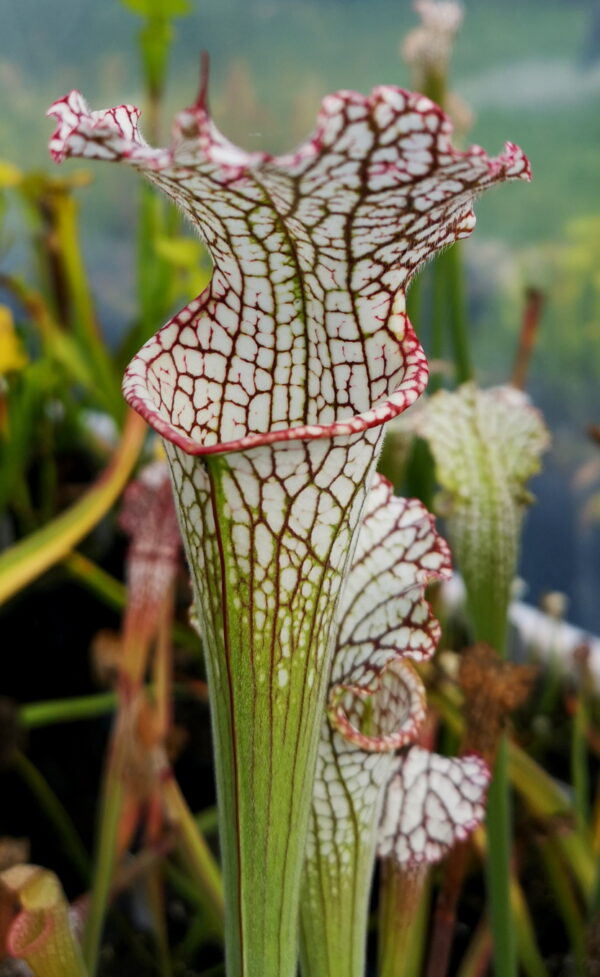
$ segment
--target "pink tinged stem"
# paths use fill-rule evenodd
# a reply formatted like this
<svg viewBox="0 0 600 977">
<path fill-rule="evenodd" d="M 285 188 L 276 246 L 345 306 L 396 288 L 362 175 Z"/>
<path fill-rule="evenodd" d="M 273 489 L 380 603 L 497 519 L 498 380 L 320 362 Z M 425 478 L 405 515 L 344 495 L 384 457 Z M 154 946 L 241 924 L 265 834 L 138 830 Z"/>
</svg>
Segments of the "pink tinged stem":
<svg viewBox="0 0 600 977">
<path fill-rule="evenodd" d="M 424 922 L 420 917 L 423 912 L 429 871 L 428 864 L 415 869 L 406 867 L 392 859 L 386 859 L 382 862 L 379 894 L 378 957 L 378 977 L 416 977 L 420 972 L 420 966 L 415 966 L 415 960 L 422 961 L 422 946 L 417 945 L 418 936 L 423 938 Z"/>
<path fill-rule="evenodd" d="M 128 599 L 123 625 L 123 648 L 121 658 L 121 682 L 128 686 L 128 695 L 133 690 L 139 690 L 148 667 L 149 655 L 167 605 L 170 603 L 169 593 L 176 576 L 181 543 L 166 464 L 156 462 L 146 466 L 126 490 L 119 522 L 121 527 L 130 538 L 130 545 L 127 557 L 127 587 Z"/>
<path fill-rule="evenodd" d="M 95 972 L 101 942 L 103 923 L 118 857 L 133 831 L 140 809 L 139 787 L 144 784 L 142 793 L 150 793 L 155 775 L 148 744 L 140 741 L 140 718 L 147 705 L 142 685 L 148 667 L 152 646 L 165 615 L 172 607 L 174 581 L 177 570 L 180 539 L 167 469 L 164 463 L 157 462 L 145 467 L 125 492 L 120 519 L 121 527 L 131 539 L 127 560 L 127 605 L 124 619 L 118 683 L 118 708 L 107 755 L 102 788 L 102 814 L 100 818 L 90 903 L 84 935 L 85 958 L 91 973 Z M 131 819 L 124 816 L 128 806 Z"/>
<path fill-rule="evenodd" d="M 165 437 L 207 653 L 220 798 L 226 899 L 228 972 L 233 977 L 294 977 L 297 917 L 304 845 L 329 666 L 336 604 L 352 555 L 358 523 L 381 440 L 381 425 L 407 407 L 422 391 L 428 378 L 425 358 L 405 314 L 404 294 L 408 281 L 427 257 L 473 230 L 473 195 L 497 181 L 530 176 L 526 157 L 513 145 L 493 161 L 477 146 L 462 154 L 451 147 L 449 121 L 428 98 L 383 86 L 367 97 L 345 91 L 325 98 L 314 135 L 292 155 L 247 154 L 224 139 L 208 115 L 204 97 L 177 117 L 171 149 L 152 150 L 137 131 L 137 110 L 129 106 L 93 113 L 74 92 L 50 108 L 59 123 L 50 145 L 56 160 L 71 155 L 125 161 L 143 172 L 182 206 L 210 249 L 215 269 L 210 286 L 152 338 L 129 365 L 124 383 L 125 398 Z"/>
</svg>

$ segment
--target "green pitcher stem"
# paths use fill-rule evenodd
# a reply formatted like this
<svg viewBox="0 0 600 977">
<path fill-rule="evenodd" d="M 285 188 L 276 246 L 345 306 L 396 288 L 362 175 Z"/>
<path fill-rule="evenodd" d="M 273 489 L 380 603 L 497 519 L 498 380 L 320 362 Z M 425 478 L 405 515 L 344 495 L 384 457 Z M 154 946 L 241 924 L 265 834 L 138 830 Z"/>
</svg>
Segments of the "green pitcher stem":
<svg viewBox="0 0 600 977">
<path fill-rule="evenodd" d="M 428 869 L 409 871 L 391 859 L 383 859 L 381 865 L 381 875 L 379 899 L 379 920 L 378 977 L 416 977 L 421 971 L 424 953 L 424 941 L 429 901 Z"/>
<path fill-rule="evenodd" d="M 199 621 L 204 643 L 213 725 L 225 901 L 225 940 L 228 977 L 295 977 L 297 964 L 299 896 L 319 733 L 324 711 L 338 596 L 348 567 L 380 436 L 375 431 L 367 445 L 352 439 L 306 445 L 302 442 L 213 457 L 199 461 L 169 447 L 183 534 L 194 579 Z M 353 454 L 357 469 L 343 504 L 325 490 L 327 478 L 335 479 Z M 264 500 L 276 500 L 270 508 Z"/>
<path fill-rule="evenodd" d="M 374 840 L 367 837 L 361 844 L 359 839 L 352 850 L 345 848 L 339 852 L 337 859 L 311 859 L 306 862 L 300 919 L 301 937 L 301 971 L 304 977 L 363 977 L 365 969 L 368 923 L 370 885 L 374 864 Z M 351 854 L 350 864 L 343 856 Z"/>
<path fill-rule="evenodd" d="M 415 740 L 425 716 L 425 688 L 399 647 L 419 648 L 422 659 L 432 655 L 440 630 L 424 595 L 428 582 L 450 575 L 450 550 L 435 531 L 431 515 L 419 502 L 395 497 L 391 483 L 378 474 L 369 492 L 354 557 L 340 604 L 337 639 L 331 673 L 327 717 L 322 724 L 306 852 L 301 914 L 301 956 L 303 977 L 364 977 L 371 885 L 376 852 L 382 837 L 383 811 L 387 817 L 384 843 L 395 852 L 403 846 L 397 836 L 404 806 L 397 749 Z"/>
<path fill-rule="evenodd" d="M 321 674 L 304 700 L 302 722 L 298 711 L 284 712 L 290 703 L 267 682 L 254 696 L 246 674 L 230 671 L 220 674 L 209 652 L 207 660 L 213 726 L 226 909 L 226 953 L 228 977 L 292 977 L 296 974 L 298 897 L 310 799 L 318 729 L 318 715 L 322 711 L 326 674 Z M 290 666 L 290 685 L 298 688 L 302 670 Z M 272 710 L 272 727 L 267 723 Z M 232 660 L 238 656 L 229 649 Z"/>
<path fill-rule="evenodd" d="M 462 260 L 462 250 L 459 242 L 443 254 L 447 269 L 448 307 L 450 327 L 450 332 L 457 385 L 473 379 L 474 369 L 471 354 L 469 338 L 469 327 L 464 290 L 464 280 Z"/>
<path fill-rule="evenodd" d="M 524 510 L 531 498 L 526 487 L 528 479 L 539 469 L 539 460 L 548 443 L 548 436 L 540 416 L 518 395 L 504 389 L 481 391 L 472 384 L 464 384 L 453 394 L 442 392 L 432 399 L 424 427 L 436 464 L 438 479 L 447 493 L 449 531 L 457 564 L 463 575 L 474 640 L 479 643 L 486 643 L 502 657 L 506 655 L 508 615 L 512 584 L 516 570 Z M 493 780 L 489 794 L 487 827 L 488 833 L 487 872 L 496 977 L 516 977 L 517 971 L 513 916 L 510 903 L 511 802 L 507 768 L 507 741 L 504 735 L 499 745 Z"/>
</svg>

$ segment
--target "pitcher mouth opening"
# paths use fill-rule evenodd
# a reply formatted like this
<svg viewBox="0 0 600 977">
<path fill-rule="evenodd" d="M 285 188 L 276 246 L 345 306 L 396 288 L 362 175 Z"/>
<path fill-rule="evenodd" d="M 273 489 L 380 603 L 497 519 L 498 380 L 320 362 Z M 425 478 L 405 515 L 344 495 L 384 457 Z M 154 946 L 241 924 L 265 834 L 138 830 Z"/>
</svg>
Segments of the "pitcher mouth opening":
<svg viewBox="0 0 600 977">
<path fill-rule="evenodd" d="M 129 366 L 124 383 L 125 399 L 159 434 L 192 456 L 239 451 L 279 442 L 352 437 L 392 419 L 418 398 L 428 380 L 424 354 L 406 320 L 403 293 L 419 267 L 437 251 L 470 234 L 474 227 L 473 200 L 483 189 L 507 179 L 529 179 L 529 165 L 521 150 L 508 142 L 502 154 L 492 159 L 477 145 L 462 152 L 452 147 L 450 119 L 428 98 L 392 86 L 378 86 L 367 96 L 345 90 L 324 98 L 314 132 L 295 152 L 281 156 L 247 152 L 233 145 L 216 129 L 205 103 L 205 86 L 195 105 L 177 115 L 172 143 L 166 150 L 148 146 L 138 127 L 139 110 L 130 105 L 92 112 L 78 92 L 71 92 L 48 110 L 59 123 L 50 143 L 54 158 L 79 157 L 120 161 L 135 167 L 181 206 L 212 254 L 215 269 L 211 285 L 147 343 Z"/>
<path fill-rule="evenodd" d="M 384 424 L 409 407 L 420 395 L 426 384 L 427 375 L 424 366 L 411 371 L 402 385 L 390 397 L 362 413 L 327 424 L 299 425 L 261 433 L 251 433 L 231 440 L 219 441 L 213 444 L 204 444 L 187 435 L 161 414 L 157 408 L 152 406 L 147 397 L 138 391 L 137 385 L 128 385 L 125 389 L 125 399 L 132 408 L 137 411 L 156 432 L 189 455 L 206 455 L 241 451 L 264 445 L 297 440 L 301 441 L 350 436 Z M 425 372 L 425 382 L 420 378 Z"/>
<path fill-rule="evenodd" d="M 202 380 L 200 390 L 202 405 L 195 405 L 188 394 L 183 407 L 176 402 L 175 387 L 179 377 L 174 366 L 166 379 L 159 376 L 161 367 L 156 364 L 165 351 L 156 344 L 157 337 L 153 337 L 131 361 L 124 376 L 123 391 L 126 401 L 161 436 L 189 455 L 199 456 L 242 451 L 279 442 L 302 441 L 351 436 L 386 423 L 410 406 L 425 389 L 429 374 L 427 361 L 423 350 L 408 321 L 402 345 L 402 379 L 391 392 L 380 397 L 363 411 L 356 413 L 347 405 L 339 405 L 339 416 L 326 423 L 288 423 L 280 421 L 270 429 L 263 432 L 248 430 L 248 415 L 236 426 L 243 429 L 234 437 L 222 437 L 217 430 L 196 420 L 195 411 L 210 407 L 209 380 Z M 171 364 L 175 350 L 181 349 L 176 338 L 169 351 Z M 170 407 L 161 393 L 161 381 L 169 393 Z M 157 335 L 175 324 L 176 316 Z M 222 383 L 224 400 L 227 383 Z"/>
</svg>

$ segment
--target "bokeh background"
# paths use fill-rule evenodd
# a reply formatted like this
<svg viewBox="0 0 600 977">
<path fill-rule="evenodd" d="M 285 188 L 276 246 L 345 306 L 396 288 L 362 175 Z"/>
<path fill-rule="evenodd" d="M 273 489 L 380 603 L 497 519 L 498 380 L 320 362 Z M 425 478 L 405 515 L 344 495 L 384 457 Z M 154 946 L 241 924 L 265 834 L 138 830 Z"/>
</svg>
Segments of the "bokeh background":
<svg viewBox="0 0 600 977">
<path fill-rule="evenodd" d="M 528 600 L 537 603 L 546 591 L 560 590 L 569 596 L 568 618 L 591 632 L 600 633 L 600 451 L 585 431 L 600 420 L 600 4 L 588 0 L 468 0 L 452 63 L 451 88 L 473 111 L 473 124 L 466 137 L 495 154 L 507 138 L 522 145 L 532 161 L 534 183 L 503 186 L 477 204 L 478 229 L 464 249 L 472 339 L 479 378 L 484 385 L 505 381 L 511 374 L 527 286 L 542 289 L 545 307 L 527 387 L 535 403 L 543 409 L 553 434 L 553 448 L 534 487 L 538 502 L 528 515 L 521 570 Z M 410 74 L 399 53 L 402 37 L 418 21 L 409 1 L 398 0 L 191 0 L 191 12 L 177 20 L 161 129 L 166 140 L 172 113 L 192 101 L 198 84 L 200 50 L 208 50 L 211 60 L 210 100 L 216 121 L 225 133 L 246 148 L 285 152 L 310 132 L 322 94 L 340 88 L 368 89 L 383 82 L 409 86 Z M 135 14 L 136 0 L 0 0 L 0 157 L 24 168 L 53 169 L 46 148 L 52 125 L 43 116 L 50 102 L 75 86 L 96 108 L 127 102 L 144 105 L 138 50 L 139 19 Z M 80 193 L 83 249 L 108 342 L 117 343 L 133 313 L 135 298 L 135 244 L 138 189 L 134 174 L 94 164 L 94 184 Z M 4 266 L 26 276 L 30 259 L 18 212 L 8 212 L 2 233 L 0 258 Z M 81 169 L 81 163 L 68 162 L 62 171 Z"/>
</svg>

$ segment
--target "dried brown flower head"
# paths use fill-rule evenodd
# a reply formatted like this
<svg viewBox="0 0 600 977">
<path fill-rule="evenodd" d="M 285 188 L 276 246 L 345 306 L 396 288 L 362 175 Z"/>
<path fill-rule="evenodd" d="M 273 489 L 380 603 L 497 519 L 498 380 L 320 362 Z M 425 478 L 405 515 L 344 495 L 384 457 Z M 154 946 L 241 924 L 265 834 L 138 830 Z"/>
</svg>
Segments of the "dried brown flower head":
<svg viewBox="0 0 600 977">
<path fill-rule="evenodd" d="M 459 683 L 465 695 L 466 734 L 463 749 L 479 753 L 489 764 L 493 763 L 498 741 L 510 714 L 525 702 L 530 694 L 538 672 L 537 667 L 505 661 L 487 644 L 480 643 L 462 652 L 459 674 Z"/>
</svg>

